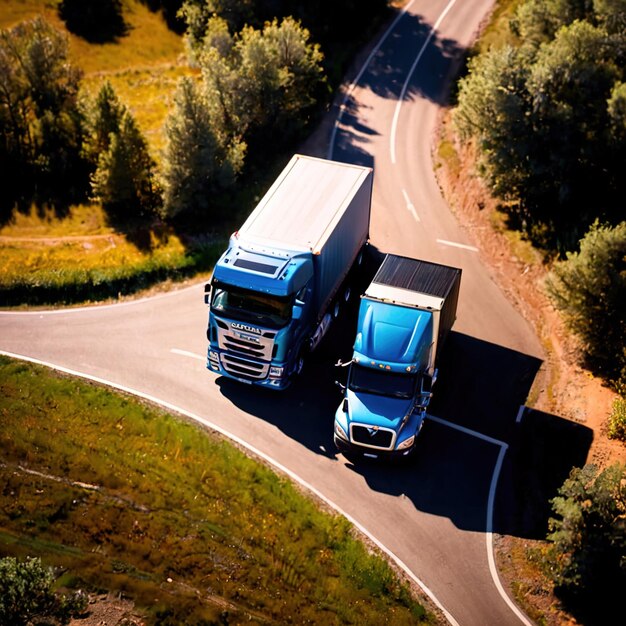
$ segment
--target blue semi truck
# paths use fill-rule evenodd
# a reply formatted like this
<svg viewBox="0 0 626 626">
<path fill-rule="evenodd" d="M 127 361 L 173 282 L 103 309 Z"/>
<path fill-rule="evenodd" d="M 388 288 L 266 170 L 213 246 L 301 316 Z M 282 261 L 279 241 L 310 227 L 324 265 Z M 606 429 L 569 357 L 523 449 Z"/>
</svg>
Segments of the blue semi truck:
<svg viewBox="0 0 626 626">
<path fill-rule="evenodd" d="M 461 269 L 405 257 L 387 254 L 361 300 L 352 360 L 345 364 L 349 369 L 343 399 L 335 414 L 334 443 L 340 451 L 371 457 L 408 457 L 415 449 L 417 437 L 422 427 L 437 375 L 437 360 L 444 342 L 455 320 L 461 279 Z"/>
<path fill-rule="evenodd" d="M 349 296 L 348 274 L 361 258 L 368 239 L 373 172 L 369 168 L 295 154 L 239 230 L 231 236 L 228 247 L 215 266 L 211 282 L 205 286 L 205 301 L 209 306 L 207 368 L 216 374 L 277 390 L 286 388 L 294 376 L 301 371 L 305 354 L 315 349 L 341 309 L 341 302 Z"/>
</svg>

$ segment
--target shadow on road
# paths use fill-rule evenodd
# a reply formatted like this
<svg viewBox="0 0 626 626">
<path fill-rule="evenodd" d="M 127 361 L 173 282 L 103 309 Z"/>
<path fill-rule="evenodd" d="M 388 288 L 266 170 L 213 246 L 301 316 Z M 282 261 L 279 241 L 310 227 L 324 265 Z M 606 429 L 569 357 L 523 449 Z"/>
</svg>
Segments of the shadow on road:
<svg viewBox="0 0 626 626">
<path fill-rule="evenodd" d="M 436 32 L 430 37 L 432 25 L 424 21 L 421 16 L 405 14 L 377 52 L 359 80 L 359 86 L 368 89 L 379 97 L 396 101 L 402 96 L 406 100 L 422 98 L 443 106 L 447 104 L 449 81 L 445 79 L 467 51 L 454 40 L 440 38 Z M 370 141 L 370 137 L 379 134 L 364 121 L 367 117 L 367 111 L 363 111 L 353 98 L 348 98 L 341 116 L 341 126 L 338 132 L 334 149 L 334 159 L 371 166 L 371 156 L 367 151 L 367 145 Z M 403 94 L 404 84 L 419 54 L 419 62 Z"/>
</svg>

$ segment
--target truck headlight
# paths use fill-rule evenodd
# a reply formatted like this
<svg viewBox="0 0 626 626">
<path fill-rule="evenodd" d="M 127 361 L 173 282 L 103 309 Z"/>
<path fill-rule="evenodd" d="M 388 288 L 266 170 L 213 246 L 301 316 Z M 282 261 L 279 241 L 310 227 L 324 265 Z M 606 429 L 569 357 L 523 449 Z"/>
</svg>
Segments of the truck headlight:
<svg viewBox="0 0 626 626">
<path fill-rule="evenodd" d="M 219 356 L 217 352 L 210 350 L 209 349 L 208 356 L 209 362 L 212 367 L 218 367 L 219 365 Z"/>
<path fill-rule="evenodd" d="M 397 446 L 397 450 L 404 450 L 411 447 L 413 444 L 415 440 L 415 435 L 413 435 L 408 438 L 402 442 Z"/>
<path fill-rule="evenodd" d="M 349 441 L 348 435 L 347 434 L 337 421 L 335 419 L 334 426 L 334 432 L 337 437 L 343 440 L 348 441 Z"/>
<path fill-rule="evenodd" d="M 269 370 L 269 377 L 272 378 L 280 378 L 283 376 L 284 368 L 285 367 L 281 367 L 271 366 Z"/>
</svg>

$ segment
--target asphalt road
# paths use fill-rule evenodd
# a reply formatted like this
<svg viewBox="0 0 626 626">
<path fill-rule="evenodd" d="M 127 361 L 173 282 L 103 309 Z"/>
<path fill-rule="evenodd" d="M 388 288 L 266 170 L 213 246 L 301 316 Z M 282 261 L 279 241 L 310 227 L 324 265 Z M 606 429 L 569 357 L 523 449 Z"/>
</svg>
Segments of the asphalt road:
<svg viewBox="0 0 626 626">
<path fill-rule="evenodd" d="M 335 452 L 332 443 L 333 413 L 341 397 L 333 383 L 336 373 L 330 364 L 350 350 L 350 329 L 336 329 L 296 383 L 282 395 L 215 378 L 205 368 L 207 314 L 201 285 L 155 297 L 122 304 L 63 311 L 0 313 L 0 351 L 29 357 L 122 387 L 180 409 L 243 442 L 331 502 L 369 534 L 431 594 L 451 623 L 472 626 L 530 623 L 502 590 L 492 562 L 491 532 L 506 532 L 494 522 L 500 472 L 519 412 L 542 360 L 541 346 L 528 325 L 498 289 L 442 198 L 433 175 L 430 156 L 437 113 L 445 102 L 446 78 L 491 6 L 491 0 L 413 0 L 389 30 L 350 91 L 329 139 L 332 158 L 375 166 L 372 241 L 380 250 L 410 255 L 461 267 L 463 275 L 457 323 L 445 351 L 430 417 L 421 436 L 417 461 L 409 467 L 351 463 Z"/>
</svg>

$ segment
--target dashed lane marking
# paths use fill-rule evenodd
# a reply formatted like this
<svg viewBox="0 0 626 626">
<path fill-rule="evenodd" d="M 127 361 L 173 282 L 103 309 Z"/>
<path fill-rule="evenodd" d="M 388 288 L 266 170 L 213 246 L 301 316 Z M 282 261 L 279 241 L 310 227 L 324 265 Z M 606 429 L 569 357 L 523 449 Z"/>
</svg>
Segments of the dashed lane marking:
<svg viewBox="0 0 626 626">
<path fill-rule="evenodd" d="M 453 247 L 464 249 L 475 252 L 478 252 L 479 250 L 477 247 L 465 244 L 450 241 L 441 239 L 437 239 L 436 241 L 441 244 Z"/>
<path fill-rule="evenodd" d="M 408 194 L 405 189 L 402 189 L 402 191 L 405 201 L 407 208 L 417 222 L 421 221 L 414 206 L 409 197 Z"/>
</svg>

